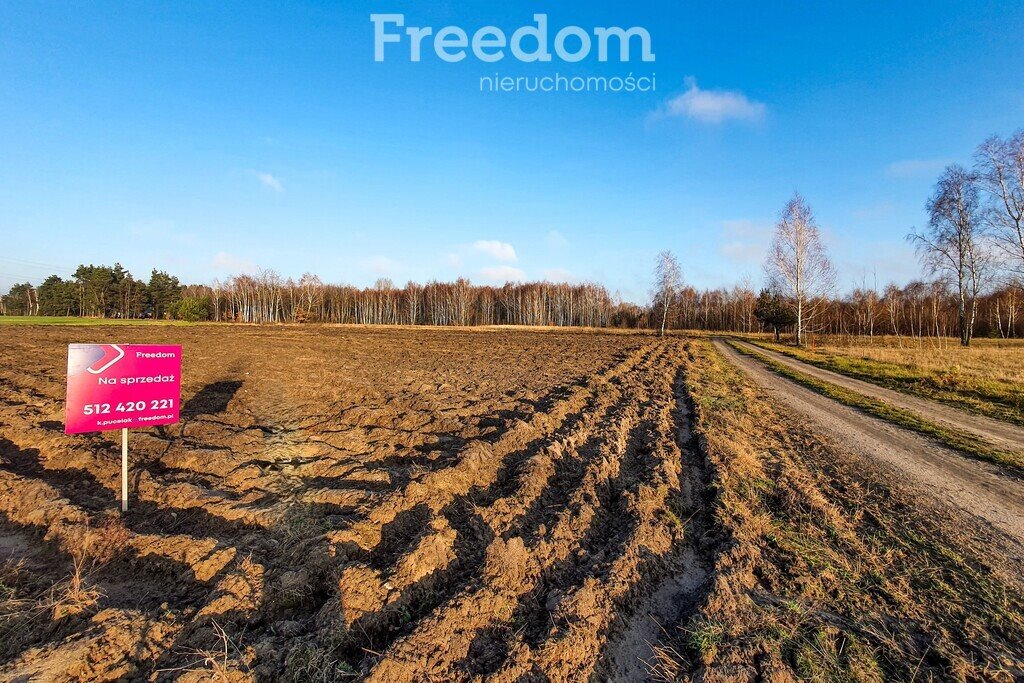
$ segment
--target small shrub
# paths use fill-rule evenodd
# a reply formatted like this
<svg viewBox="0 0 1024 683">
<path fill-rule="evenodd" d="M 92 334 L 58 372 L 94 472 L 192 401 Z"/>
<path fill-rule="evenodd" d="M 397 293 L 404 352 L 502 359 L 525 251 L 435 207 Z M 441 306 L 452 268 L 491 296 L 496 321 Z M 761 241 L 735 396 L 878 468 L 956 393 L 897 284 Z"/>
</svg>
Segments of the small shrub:
<svg viewBox="0 0 1024 683">
<path fill-rule="evenodd" d="M 209 320 L 210 316 L 210 306 L 209 297 L 185 297 L 178 301 L 172 308 L 172 317 L 178 320 L 189 322 L 199 322 Z"/>
</svg>

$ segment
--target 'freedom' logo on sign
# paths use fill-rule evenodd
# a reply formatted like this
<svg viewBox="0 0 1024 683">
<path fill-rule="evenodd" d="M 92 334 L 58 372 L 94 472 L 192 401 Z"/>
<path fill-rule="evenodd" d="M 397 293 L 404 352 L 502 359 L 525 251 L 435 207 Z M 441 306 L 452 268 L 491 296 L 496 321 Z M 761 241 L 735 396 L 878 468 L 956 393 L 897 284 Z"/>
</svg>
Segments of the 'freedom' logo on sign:
<svg viewBox="0 0 1024 683">
<path fill-rule="evenodd" d="M 71 344 L 68 351 L 67 394 L 65 430 L 68 434 L 169 424 L 179 421 L 180 406 L 181 346 L 163 345 Z"/>
</svg>

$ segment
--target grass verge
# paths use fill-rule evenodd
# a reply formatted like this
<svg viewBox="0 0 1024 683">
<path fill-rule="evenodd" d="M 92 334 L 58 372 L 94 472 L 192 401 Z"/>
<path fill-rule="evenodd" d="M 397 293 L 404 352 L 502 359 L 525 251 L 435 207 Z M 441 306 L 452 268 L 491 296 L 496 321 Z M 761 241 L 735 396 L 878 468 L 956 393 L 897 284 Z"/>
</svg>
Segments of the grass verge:
<svg viewBox="0 0 1024 683">
<path fill-rule="evenodd" d="M 827 397 L 876 417 L 936 440 L 945 446 L 969 457 L 987 461 L 1009 469 L 1017 474 L 1024 475 L 1024 453 L 1000 449 L 976 436 L 968 435 L 925 419 L 916 413 L 829 383 L 792 369 L 746 347 L 729 342 L 732 348 L 743 355 L 754 358 L 768 367 L 774 372 Z"/>
<path fill-rule="evenodd" d="M 78 326 L 101 326 L 116 325 L 123 326 L 146 325 L 166 325 L 177 326 L 193 324 L 184 321 L 174 320 L 130 319 L 98 318 L 46 316 L 0 316 L 0 325 L 39 325 L 50 326 L 55 325 Z"/>
<path fill-rule="evenodd" d="M 762 398 L 746 378 L 704 339 L 687 342 L 686 385 L 693 403 L 694 433 L 713 476 L 713 510 L 718 548 L 711 586 L 690 619 L 679 627 L 676 639 L 660 649 L 658 673 L 666 680 L 725 680 L 903 681 L 956 680 L 1015 681 L 1024 675 L 1024 595 L 1005 559 L 973 526 L 872 469 L 870 462 L 840 457 L 807 427 Z"/>
<path fill-rule="evenodd" d="M 984 416 L 1024 426 L 1024 388 L 1016 383 L 970 376 L 950 371 L 932 371 L 901 364 L 815 350 L 797 348 L 756 339 L 747 339 L 750 343 L 788 356 L 820 368 L 872 383 L 882 387 L 937 401 Z"/>
</svg>

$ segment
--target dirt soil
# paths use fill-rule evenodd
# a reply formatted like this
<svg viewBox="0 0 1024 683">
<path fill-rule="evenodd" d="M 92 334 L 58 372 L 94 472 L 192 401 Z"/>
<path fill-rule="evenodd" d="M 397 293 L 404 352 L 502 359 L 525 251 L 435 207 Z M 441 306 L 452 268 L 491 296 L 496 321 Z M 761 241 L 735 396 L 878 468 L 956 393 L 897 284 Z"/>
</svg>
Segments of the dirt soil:
<svg viewBox="0 0 1024 683">
<path fill-rule="evenodd" d="M 909 485 L 985 521 L 1007 536 L 1008 557 L 1024 558 L 1024 486 L 1019 479 L 991 464 L 967 458 L 918 435 L 844 405 L 777 375 L 755 360 L 738 353 L 722 340 L 714 340 L 717 350 L 742 369 L 780 403 L 802 414 L 817 432 L 828 437 L 842 449 L 884 462 L 892 468 L 893 474 Z M 917 403 L 933 404 L 818 369 L 780 355 L 755 348 L 779 362 L 821 379 L 861 391 L 860 385 L 870 388 L 877 397 L 890 400 L 889 394 L 895 394 L 910 409 L 922 409 Z M 983 419 L 977 416 L 966 416 L 978 426 Z M 934 404 L 946 412 L 960 413 L 940 404 Z"/>
<path fill-rule="evenodd" d="M 744 377 L 714 365 L 707 342 L 632 334 L 549 331 L 210 326 L 175 328 L 23 327 L 0 332 L 0 681 L 495 681 L 792 680 L 824 657 L 879 681 L 878 671 L 950 680 L 1011 680 L 1020 673 L 1021 598 L 1002 578 L 1007 572 L 975 550 L 992 536 L 1019 538 L 1020 497 L 984 466 L 882 426 L 861 422 L 731 353 L 786 404 L 813 407 L 814 424 L 838 443 L 834 448 L 753 397 Z M 182 343 L 184 352 L 182 421 L 175 425 L 132 432 L 130 510 L 119 514 L 119 434 L 63 435 L 66 344 L 73 342 Z M 978 530 L 882 484 L 888 477 L 968 508 L 1002 531 Z M 881 477 L 860 463 L 862 452 L 892 469 Z M 881 670 L 848 664 L 876 660 Z M 1024 557 L 1016 545 L 1003 557 Z"/>
<path fill-rule="evenodd" d="M 736 344 L 762 354 L 787 367 L 813 377 L 920 414 L 932 421 L 941 423 L 969 434 L 973 434 L 987 440 L 1000 447 L 1012 450 L 1024 450 L 1024 427 L 963 411 L 942 403 L 910 395 L 882 387 L 878 385 L 819 368 L 780 353 L 734 339 Z"/>
<path fill-rule="evenodd" d="M 27 327 L 3 330 L 0 362 L 0 680 L 249 680 L 551 680 L 643 680 L 659 627 L 652 617 L 678 621 L 693 604 L 710 565 L 710 549 L 682 532 L 707 521 L 701 500 L 707 477 L 689 446 L 679 341 L 635 335 L 548 332 L 198 326 L 186 328 Z M 120 516 L 117 434 L 63 435 L 63 400 L 68 342 L 182 343 L 184 356 L 182 421 L 175 425 L 131 433 L 131 510 Z"/>
</svg>

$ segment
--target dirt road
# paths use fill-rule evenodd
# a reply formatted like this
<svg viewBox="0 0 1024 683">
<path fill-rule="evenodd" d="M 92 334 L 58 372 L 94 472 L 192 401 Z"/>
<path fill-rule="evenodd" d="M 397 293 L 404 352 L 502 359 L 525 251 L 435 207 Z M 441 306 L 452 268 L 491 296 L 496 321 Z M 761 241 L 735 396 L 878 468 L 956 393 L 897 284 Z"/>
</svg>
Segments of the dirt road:
<svg viewBox="0 0 1024 683">
<path fill-rule="evenodd" d="M 1024 428 L 954 408 L 939 402 L 913 396 L 820 368 L 785 355 L 744 342 L 736 341 L 739 345 L 756 351 L 785 366 L 813 377 L 920 414 L 928 419 L 985 439 L 997 446 L 1013 450 L 1024 450 Z"/>
<path fill-rule="evenodd" d="M 939 446 L 927 439 L 832 400 L 777 375 L 755 360 L 740 354 L 720 339 L 713 344 L 730 361 L 741 368 L 779 402 L 811 420 L 817 430 L 843 448 L 890 465 L 911 485 L 934 497 L 984 520 L 1008 536 L 1018 547 L 1024 547 L 1024 485 L 988 463 L 969 459 Z M 802 366 L 797 369 L 810 373 Z"/>
</svg>

